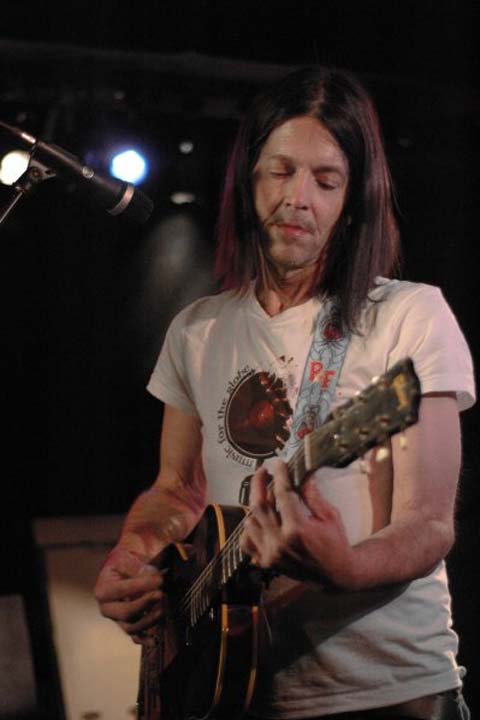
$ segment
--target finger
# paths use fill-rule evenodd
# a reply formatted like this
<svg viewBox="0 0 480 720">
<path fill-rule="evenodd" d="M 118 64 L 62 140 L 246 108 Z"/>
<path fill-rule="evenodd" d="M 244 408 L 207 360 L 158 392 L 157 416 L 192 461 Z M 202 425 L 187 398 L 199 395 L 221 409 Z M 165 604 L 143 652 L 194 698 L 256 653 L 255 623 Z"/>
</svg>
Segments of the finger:
<svg viewBox="0 0 480 720">
<path fill-rule="evenodd" d="M 270 476 L 265 468 L 262 465 L 253 476 L 251 481 L 250 496 L 250 507 L 254 507 L 258 505 L 264 505 L 267 501 L 267 487 L 270 480 Z"/>
<path fill-rule="evenodd" d="M 335 507 L 328 502 L 322 495 L 316 484 L 313 480 L 309 480 L 301 489 L 301 494 L 302 498 L 314 517 L 321 520 L 324 520 L 331 517 L 336 513 Z"/>
<path fill-rule="evenodd" d="M 259 519 L 251 513 L 248 517 L 245 518 L 243 530 L 240 539 L 240 547 L 245 553 L 251 556 L 255 553 L 256 547 L 256 542 L 254 541 L 254 537 L 258 539 L 261 535 L 261 525 Z"/>
<path fill-rule="evenodd" d="M 149 574 L 153 577 L 163 576 L 167 569 L 165 568 L 158 568 L 153 565 L 148 563 L 144 563 L 140 569 L 139 575 Z"/>
<path fill-rule="evenodd" d="M 165 606 L 164 602 L 158 602 L 149 609 L 144 612 L 138 619 L 129 621 L 118 621 L 119 626 L 130 636 L 141 636 L 145 631 L 162 622 L 165 615 Z"/>
<path fill-rule="evenodd" d="M 148 559 L 131 550 L 126 550 L 117 548 L 109 555 L 105 563 L 105 568 L 113 567 L 120 574 L 126 577 L 134 577 L 140 573 L 146 565 L 156 571 L 153 565 L 148 566 Z"/>
<path fill-rule="evenodd" d="M 257 554 L 257 546 L 250 534 L 245 533 L 242 537 L 240 541 L 240 547 L 243 553 L 244 553 L 253 560 Z"/>
<path fill-rule="evenodd" d="M 160 624 L 163 626 L 164 622 L 164 614 L 163 610 L 157 610 L 154 612 L 149 613 L 133 623 L 121 621 L 123 620 L 118 621 L 118 626 L 137 643 L 139 641 L 143 644 L 148 635 L 149 630 Z"/>
<path fill-rule="evenodd" d="M 126 571 L 124 563 L 119 566 L 114 566 L 114 570 L 125 579 L 148 578 L 153 582 L 161 580 L 166 572 L 166 568 L 159 569 L 147 563 L 140 563 L 137 565 L 132 564 L 130 565 L 127 564 L 128 571 Z"/>
<path fill-rule="evenodd" d="M 251 559 L 252 564 L 258 565 L 261 567 L 271 567 L 274 560 L 278 555 L 278 548 L 281 541 L 282 530 L 278 514 L 270 507 L 269 515 L 263 524 L 256 522 L 255 518 L 250 518 L 241 540 L 241 545 L 242 549 Z"/>
<path fill-rule="evenodd" d="M 288 473 L 288 467 L 284 462 L 277 460 L 274 470 L 273 479 L 273 488 L 277 509 L 280 509 L 279 505 L 285 505 L 289 506 L 293 503 L 297 506 L 299 499 L 297 491 L 293 488 Z"/>
<path fill-rule="evenodd" d="M 274 484 L 270 482 L 266 492 L 267 502 L 270 506 L 274 508 L 276 507 L 276 503 L 273 485 Z"/>
<path fill-rule="evenodd" d="M 152 604 L 163 601 L 164 594 L 160 591 L 156 591 L 144 595 L 138 599 L 132 600 L 128 600 L 100 603 L 100 611 L 104 616 L 117 621 L 131 622 L 136 620 L 140 616 L 145 613 Z"/>
<path fill-rule="evenodd" d="M 131 640 L 136 644 L 146 646 L 150 645 L 149 644 L 149 637 L 146 633 L 143 633 L 139 634 L 134 634 L 130 635 Z"/>
<path fill-rule="evenodd" d="M 245 521 L 245 525 L 250 531 L 255 532 L 260 531 L 264 533 L 273 531 L 280 526 L 280 517 L 275 507 L 275 503 L 270 504 L 266 503 L 262 503 L 252 508 L 249 516 Z"/>
<path fill-rule="evenodd" d="M 273 538 L 278 537 L 279 531 L 279 524 L 277 520 L 270 522 L 270 526 L 267 522 L 260 524 L 252 515 L 245 523 L 245 529 L 241 537 L 240 544 L 241 549 L 252 559 L 254 563 L 259 564 L 264 552 L 266 545 L 271 543 Z"/>
<path fill-rule="evenodd" d="M 144 648 L 148 649 L 155 648 L 157 642 L 155 638 L 155 633 L 151 633 L 152 627 L 147 630 L 143 631 L 138 634 L 130 634 L 130 639 L 136 644 L 142 645 Z"/>
<path fill-rule="evenodd" d="M 276 496 L 278 491 L 293 492 L 294 490 L 288 474 L 288 465 L 280 459 L 276 459 L 274 463 L 273 472 L 273 487 Z"/>
<path fill-rule="evenodd" d="M 134 578 L 128 579 L 107 578 L 97 584 L 95 591 L 95 597 L 99 603 L 119 601 L 122 601 L 128 598 L 132 599 L 154 590 L 160 589 L 164 583 L 164 574 L 154 575 L 150 573 L 145 573 Z"/>
<path fill-rule="evenodd" d="M 275 468 L 274 477 L 274 489 L 276 504 L 276 509 L 278 513 L 282 527 L 287 534 L 297 531 L 305 521 L 306 518 L 311 517 L 311 512 L 302 499 L 297 490 L 292 487 L 288 474 L 288 467 L 283 462 L 279 462 Z"/>
</svg>

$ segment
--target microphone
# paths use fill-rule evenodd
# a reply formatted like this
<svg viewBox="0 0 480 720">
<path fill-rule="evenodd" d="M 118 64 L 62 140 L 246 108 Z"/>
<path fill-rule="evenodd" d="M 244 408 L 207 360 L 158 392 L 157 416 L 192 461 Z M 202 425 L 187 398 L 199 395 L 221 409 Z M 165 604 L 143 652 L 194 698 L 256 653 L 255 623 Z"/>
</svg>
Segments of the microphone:
<svg viewBox="0 0 480 720">
<path fill-rule="evenodd" d="M 19 128 L 10 125 L 0 120 L 0 127 L 6 130 L 24 145 L 32 149 L 32 156 L 59 175 L 68 177 L 79 181 L 79 187 L 86 188 L 93 200 L 110 214 L 115 216 L 122 214 L 127 218 L 142 223 L 148 219 L 153 209 L 153 202 L 132 184 L 109 177 L 102 176 L 86 165 L 78 158 L 55 144 L 48 144 L 36 138 Z"/>
</svg>

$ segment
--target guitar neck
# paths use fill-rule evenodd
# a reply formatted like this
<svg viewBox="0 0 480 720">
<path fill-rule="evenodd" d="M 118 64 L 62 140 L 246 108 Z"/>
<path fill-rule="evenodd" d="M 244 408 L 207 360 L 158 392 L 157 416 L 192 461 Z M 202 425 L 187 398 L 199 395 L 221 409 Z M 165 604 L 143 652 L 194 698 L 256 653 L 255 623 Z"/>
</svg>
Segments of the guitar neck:
<svg viewBox="0 0 480 720">
<path fill-rule="evenodd" d="M 320 427 L 304 437 L 296 451 L 287 463 L 287 470 L 292 486 L 299 489 L 310 473 L 324 466 L 344 467 L 373 447 L 385 442 L 391 435 L 417 422 L 420 396 L 420 385 L 411 361 L 407 358 L 399 362 L 355 397 L 334 411 Z M 199 618 L 210 606 L 213 600 L 235 573 L 249 558 L 240 547 L 240 540 L 246 520 L 251 513 L 248 509 L 245 516 L 233 531 L 216 557 L 207 565 L 185 597 L 182 609 L 193 626 Z"/>
</svg>

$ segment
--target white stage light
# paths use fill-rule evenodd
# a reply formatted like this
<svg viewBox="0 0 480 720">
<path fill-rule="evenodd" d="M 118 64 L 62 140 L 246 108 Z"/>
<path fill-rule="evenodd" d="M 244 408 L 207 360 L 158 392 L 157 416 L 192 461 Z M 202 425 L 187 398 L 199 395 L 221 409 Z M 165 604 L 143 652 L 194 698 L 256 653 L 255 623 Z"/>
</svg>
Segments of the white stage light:
<svg viewBox="0 0 480 720">
<path fill-rule="evenodd" d="M 170 195 L 170 199 L 172 203 L 177 205 L 190 204 L 194 203 L 196 201 L 196 197 L 194 193 L 188 192 L 177 191 Z"/>
<path fill-rule="evenodd" d="M 189 140 L 185 140 L 179 143 L 179 149 L 182 154 L 189 154 L 193 152 L 194 148 L 194 143 Z"/>
<path fill-rule="evenodd" d="M 29 161 L 29 153 L 20 150 L 16 150 L 8 153 L 3 157 L 0 163 L 0 182 L 7 185 L 11 185 L 15 183 L 27 169 Z"/>
<path fill-rule="evenodd" d="M 130 149 L 122 152 L 114 156 L 110 165 L 110 173 L 116 178 L 136 185 L 142 182 L 148 173 L 148 165 L 146 159 L 136 150 Z"/>
</svg>

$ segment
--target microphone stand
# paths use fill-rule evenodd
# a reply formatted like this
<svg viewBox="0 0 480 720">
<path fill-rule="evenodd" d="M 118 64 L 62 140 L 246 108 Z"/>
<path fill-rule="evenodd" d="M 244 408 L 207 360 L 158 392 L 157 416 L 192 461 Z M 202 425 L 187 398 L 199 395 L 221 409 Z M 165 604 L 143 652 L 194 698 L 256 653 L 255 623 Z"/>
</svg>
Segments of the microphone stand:
<svg viewBox="0 0 480 720">
<path fill-rule="evenodd" d="M 13 185 L 14 192 L 11 198 L 6 204 L 5 208 L 0 211 L 0 224 L 5 220 L 12 210 L 16 207 L 20 200 L 32 194 L 32 193 L 40 183 L 55 177 L 57 173 L 39 161 L 31 155 L 27 169 Z"/>
</svg>

